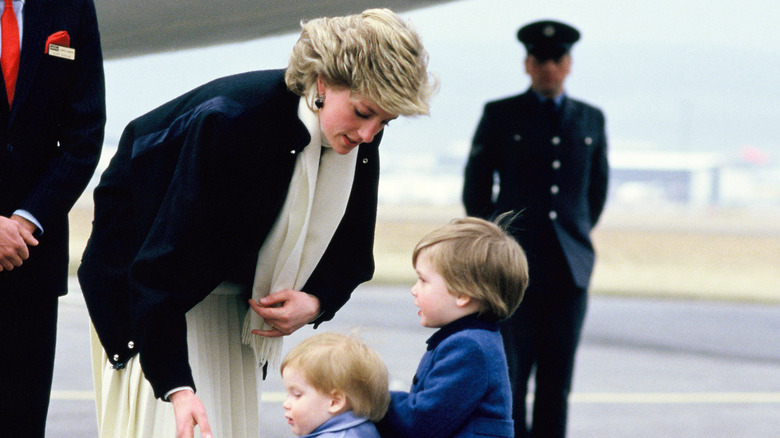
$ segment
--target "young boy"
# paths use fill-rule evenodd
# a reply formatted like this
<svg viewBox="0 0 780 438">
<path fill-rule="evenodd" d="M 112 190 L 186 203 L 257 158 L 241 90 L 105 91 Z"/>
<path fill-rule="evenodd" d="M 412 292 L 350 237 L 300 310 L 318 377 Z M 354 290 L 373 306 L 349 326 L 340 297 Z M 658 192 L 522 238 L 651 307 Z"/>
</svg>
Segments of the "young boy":
<svg viewBox="0 0 780 438">
<path fill-rule="evenodd" d="M 377 353 L 354 337 L 335 333 L 323 333 L 306 339 L 288 353 L 281 365 L 282 379 L 287 391 L 287 398 L 283 405 L 286 417 L 294 434 L 302 437 L 335 438 L 380 438 L 373 421 L 377 421 L 385 414 L 390 400 L 388 388 L 388 370 Z"/>
<path fill-rule="evenodd" d="M 426 235 L 415 247 L 412 260 L 419 279 L 411 290 L 422 326 L 440 329 L 427 340 L 427 349 L 418 367 L 410 392 L 391 392 L 391 402 L 386 417 L 377 425 L 383 437 L 469 437 L 476 436 L 513 437 L 512 399 L 506 359 L 498 322 L 510 316 L 519 305 L 528 282 L 527 262 L 523 251 L 516 241 L 498 224 L 471 217 L 457 220 Z"/>
</svg>

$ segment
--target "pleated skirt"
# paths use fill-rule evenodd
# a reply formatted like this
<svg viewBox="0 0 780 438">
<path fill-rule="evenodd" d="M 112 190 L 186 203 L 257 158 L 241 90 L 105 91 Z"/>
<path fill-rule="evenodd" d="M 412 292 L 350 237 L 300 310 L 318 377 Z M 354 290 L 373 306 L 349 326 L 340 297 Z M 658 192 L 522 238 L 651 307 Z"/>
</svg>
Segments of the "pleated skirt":
<svg viewBox="0 0 780 438">
<path fill-rule="evenodd" d="M 198 396 L 204 404 L 214 438 L 256 438 L 260 436 L 259 411 L 262 380 L 251 349 L 241 343 L 242 324 L 248 307 L 241 295 L 215 291 L 186 314 L 187 324 L 189 356 Z M 175 437 L 175 418 L 172 404 L 156 399 L 150 385 L 144 376 L 137 355 L 132 358 L 122 370 L 113 370 L 92 328 L 92 355 L 99 438 L 164 438 Z M 195 437 L 202 436 L 196 427 Z"/>
</svg>

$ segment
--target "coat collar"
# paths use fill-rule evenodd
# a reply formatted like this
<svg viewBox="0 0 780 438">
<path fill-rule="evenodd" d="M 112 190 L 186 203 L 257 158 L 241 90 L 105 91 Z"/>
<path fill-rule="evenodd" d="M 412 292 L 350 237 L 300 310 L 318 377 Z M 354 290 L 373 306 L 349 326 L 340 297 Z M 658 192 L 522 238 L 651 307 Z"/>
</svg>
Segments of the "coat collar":
<svg viewBox="0 0 780 438">
<path fill-rule="evenodd" d="M 442 327 L 427 340 L 427 350 L 429 351 L 434 349 L 443 341 L 450 336 L 458 332 L 470 329 L 479 329 L 493 331 L 498 331 L 499 327 L 497 323 L 480 318 L 476 313 L 462 317 Z"/>
</svg>

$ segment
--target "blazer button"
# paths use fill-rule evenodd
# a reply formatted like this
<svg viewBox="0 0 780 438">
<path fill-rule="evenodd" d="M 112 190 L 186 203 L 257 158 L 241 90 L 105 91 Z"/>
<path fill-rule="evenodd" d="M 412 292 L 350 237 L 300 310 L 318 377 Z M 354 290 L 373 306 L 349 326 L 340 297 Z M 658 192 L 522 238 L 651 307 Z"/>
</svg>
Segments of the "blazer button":
<svg viewBox="0 0 780 438">
<path fill-rule="evenodd" d="M 12 144 L 7 144 L 6 149 L 9 152 L 13 152 L 14 148 Z"/>
<path fill-rule="evenodd" d="M 557 212 L 553 210 L 549 212 L 549 218 L 554 221 L 555 220 L 557 219 Z"/>
<path fill-rule="evenodd" d="M 296 153 L 296 151 L 294 150 L 290 150 L 290 154 L 295 155 Z"/>
<path fill-rule="evenodd" d="M 133 348 L 134 350 L 134 343 L 133 341 L 129 341 L 128 344 L 128 349 L 132 350 Z"/>
<path fill-rule="evenodd" d="M 593 141 L 591 137 L 586 137 L 584 140 L 585 144 L 587 145 L 591 145 Z"/>
<path fill-rule="evenodd" d="M 550 190 L 551 194 L 555 195 L 559 193 L 559 187 L 556 185 L 552 185 L 550 188 Z"/>
<path fill-rule="evenodd" d="M 513 137 L 514 141 L 519 142 L 520 142 L 522 138 L 521 135 L 517 134 L 516 133 Z"/>
<path fill-rule="evenodd" d="M 560 137 L 556 136 L 551 139 L 551 143 L 556 146 L 560 144 L 561 140 Z"/>
<path fill-rule="evenodd" d="M 113 361 L 116 362 L 119 360 L 120 356 L 117 354 L 116 353 L 113 357 Z"/>
<path fill-rule="evenodd" d="M 561 165 L 561 164 L 560 160 L 554 160 L 552 163 L 552 168 L 556 170 L 560 169 Z"/>
<path fill-rule="evenodd" d="M 367 164 L 369 160 L 367 159 L 369 158 L 363 158 L 362 162 L 363 164 Z"/>
</svg>

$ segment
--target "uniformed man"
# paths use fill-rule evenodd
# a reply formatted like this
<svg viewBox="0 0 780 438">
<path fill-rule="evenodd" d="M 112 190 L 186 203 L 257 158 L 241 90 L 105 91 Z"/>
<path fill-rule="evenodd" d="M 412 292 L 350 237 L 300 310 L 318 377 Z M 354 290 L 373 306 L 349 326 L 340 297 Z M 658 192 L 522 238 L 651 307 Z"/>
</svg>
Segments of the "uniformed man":
<svg viewBox="0 0 780 438">
<path fill-rule="evenodd" d="M 513 409 L 517 437 L 565 437 L 568 397 L 571 387 L 575 355 L 587 306 L 587 291 L 595 257 L 590 234 L 602 211 L 606 198 L 608 174 L 607 147 L 604 115 L 599 109 L 567 96 L 563 88 L 572 64 L 570 50 L 581 35 L 574 27 L 555 21 L 538 21 L 522 27 L 516 35 L 526 48 L 525 69 L 531 80 L 530 88 L 523 94 L 487 103 L 475 134 L 465 173 L 463 200 L 467 214 L 488 218 L 510 210 L 519 213 L 512 232 L 527 253 L 530 267 L 530 284 L 520 308 L 502 327 L 514 396 Z M 532 370 L 535 377 L 535 394 L 531 424 L 527 426 L 525 401 Z"/>
</svg>

